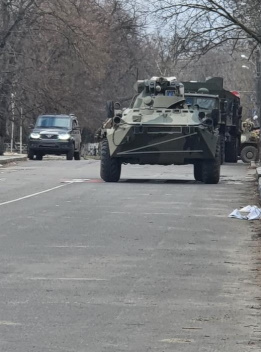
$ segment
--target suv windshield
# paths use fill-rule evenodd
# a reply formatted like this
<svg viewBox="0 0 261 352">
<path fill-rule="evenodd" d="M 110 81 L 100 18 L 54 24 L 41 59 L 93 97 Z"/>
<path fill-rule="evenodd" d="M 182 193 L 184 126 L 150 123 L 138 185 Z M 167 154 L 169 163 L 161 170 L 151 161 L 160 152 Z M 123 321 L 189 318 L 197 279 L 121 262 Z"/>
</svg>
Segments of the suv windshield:
<svg viewBox="0 0 261 352">
<path fill-rule="evenodd" d="M 208 97 L 204 97 L 188 96 L 186 94 L 185 98 L 186 100 L 186 104 L 193 107 L 196 106 L 200 107 L 198 108 L 201 109 L 212 110 L 216 108 L 218 108 L 218 103 L 217 99 Z"/>
<path fill-rule="evenodd" d="M 70 117 L 66 117 L 50 116 L 39 116 L 36 123 L 36 127 L 40 127 L 49 128 L 53 127 L 58 128 L 70 128 L 71 126 L 71 121 Z"/>
</svg>

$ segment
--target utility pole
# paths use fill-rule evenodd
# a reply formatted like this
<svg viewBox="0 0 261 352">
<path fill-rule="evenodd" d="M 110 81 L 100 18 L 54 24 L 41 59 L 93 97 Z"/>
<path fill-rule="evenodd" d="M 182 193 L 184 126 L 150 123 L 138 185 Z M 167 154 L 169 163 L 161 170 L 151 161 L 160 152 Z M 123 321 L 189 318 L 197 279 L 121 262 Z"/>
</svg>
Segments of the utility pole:
<svg viewBox="0 0 261 352">
<path fill-rule="evenodd" d="M 15 108 L 14 95 L 15 94 L 11 93 L 11 109 L 12 113 L 11 128 L 11 145 L 10 150 L 12 154 L 13 151 L 14 135 L 14 122 L 15 112 Z"/>
<path fill-rule="evenodd" d="M 21 106 L 20 114 L 21 112 L 20 119 L 20 154 L 22 154 L 22 129 L 23 113 L 23 109 Z"/>
</svg>

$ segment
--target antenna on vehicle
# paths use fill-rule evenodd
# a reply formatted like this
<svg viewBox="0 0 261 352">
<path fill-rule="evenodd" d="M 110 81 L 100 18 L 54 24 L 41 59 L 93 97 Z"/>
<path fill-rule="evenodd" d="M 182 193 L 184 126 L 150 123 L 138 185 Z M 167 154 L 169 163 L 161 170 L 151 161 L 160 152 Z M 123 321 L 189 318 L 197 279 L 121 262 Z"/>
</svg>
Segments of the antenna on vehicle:
<svg viewBox="0 0 261 352">
<path fill-rule="evenodd" d="M 140 80 L 139 79 L 139 69 L 137 67 L 136 76 L 136 81 Z"/>
</svg>

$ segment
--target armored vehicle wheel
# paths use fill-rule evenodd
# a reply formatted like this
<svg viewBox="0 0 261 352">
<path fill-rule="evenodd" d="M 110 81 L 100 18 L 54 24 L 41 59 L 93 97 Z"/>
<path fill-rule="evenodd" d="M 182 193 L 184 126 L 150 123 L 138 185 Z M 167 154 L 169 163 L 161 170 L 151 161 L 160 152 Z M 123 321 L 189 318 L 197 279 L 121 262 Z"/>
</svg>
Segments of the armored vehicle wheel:
<svg viewBox="0 0 261 352">
<path fill-rule="evenodd" d="M 258 157 L 258 151 L 256 147 L 249 145 L 244 147 L 243 148 L 241 151 L 241 155 L 240 153 L 241 158 L 244 163 L 250 163 L 252 161 L 256 161 Z"/>
<path fill-rule="evenodd" d="M 42 160 L 43 159 L 43 155 L 38 153 L 37 155 L 36 153 L 36 160 Z"/>
<path fill-rule="evenodd" d="M 220 142 L 218 142 L 216 148 L 216 152 L 215 159 L 213 160 L 206 160 L 202 162 L 202 181 L 206 184 L 216 184 L 219 182 L 220 176 Z"/>
<path fill-rule="evenodd" d="M 28 152 L 28 156 L 29 160 L 33 160 L 34 158 L 34 152 L 33 151 L 29 149 Z"/>
<path fill-rule="evenodd" d="M 74 152 L 74 159 L 76 160 L 80 160 L 81 159 L 80 156 L 80 152 L 78 151 L 79 152 Z"/>
<path fill-rule="evenodd" d="M 69 160 L 73 160 L 74 154 L 74 145 L 72 145 L 72 147 L 70 151 L 66 154 L 66 159 Z"/>
<path fill-rule="evenodd" d="M 121 170 L 121 165 L 120 161 L 116 158 L 111 158 L 110 155 L 109 147 L 107 139 L 103 139 L 101 143 L 101 158 L 100 175 L 102 179 L 106 182 L 118 182 L 120 178 Z"/>
<path fill-rule="evenodd" d="M 220 164 L 222 165 L 224 163 L 225 159 L 225 137 L 224 135 L 220 135 Z"/>
<path fill-rule="evenodd" d="M 231 141 L 230 142 L 226 142 L 225 147 L 225 161 L 228 162 L 235 163 L 237 162 L 238 152 L 238 147 L 237 138 L 235 137 L 231 137 Z"/>
<path fill-rule="evenodd" d="M 194 177 L 196 181 L 202 181 L 202 163 L 200 162 L 198 162 L 194 164 Z"/>
</svg>

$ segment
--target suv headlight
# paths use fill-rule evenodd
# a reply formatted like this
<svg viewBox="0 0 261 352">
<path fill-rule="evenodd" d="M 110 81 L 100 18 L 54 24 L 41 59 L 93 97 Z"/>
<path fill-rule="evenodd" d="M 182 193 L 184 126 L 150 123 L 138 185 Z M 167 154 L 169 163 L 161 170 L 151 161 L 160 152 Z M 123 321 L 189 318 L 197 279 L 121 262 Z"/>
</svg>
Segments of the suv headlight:
<svg viewBox="0 0 261 352">
<path fill-rule="evenodd" d="M 40 138 L 40 134 L 35 132 L 33 132 L 30 134 L 30 138 L 35 139 L 39 139 Z"/>
<path fill-rule="evenodd" d="M 61 134 L 59 135 L 59 139 L 63 140 L 67 140 L 70 139 L 71 135 L 70 137 L 70 134 L 66 133 L 65 134 Z"/>
</svg>

